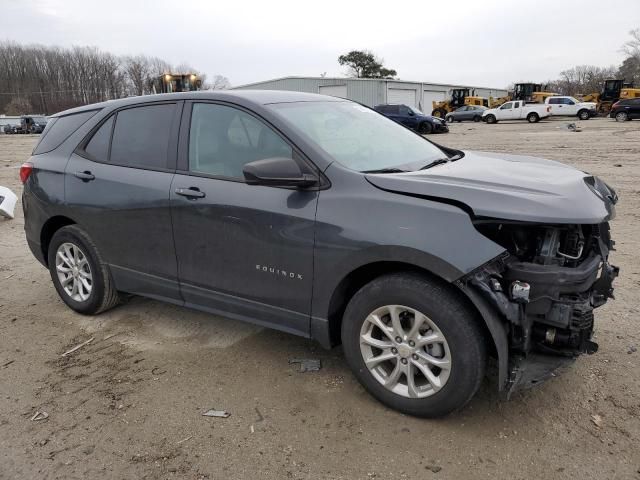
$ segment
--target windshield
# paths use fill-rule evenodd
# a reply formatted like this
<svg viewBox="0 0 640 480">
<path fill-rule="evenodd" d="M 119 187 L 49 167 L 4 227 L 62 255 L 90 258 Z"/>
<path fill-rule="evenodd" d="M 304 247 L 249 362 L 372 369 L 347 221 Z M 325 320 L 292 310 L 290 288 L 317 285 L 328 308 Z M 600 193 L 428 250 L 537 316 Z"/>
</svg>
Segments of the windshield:
<svg viewBox="0 0 640 480">
<path fill-rule="evenodd" d="M 415 114 L 420 115 L 424 115 L 424 113 L 418 109 L 414 107 L 409 107 Z"/>
<path fill-rule="evenodd" d="M 393 168 L 401 168 L 405 170 L 417 169 L 437 159 L 446 158 L 445 153 L 425 139 L 373 110 L 352 102 L 297 102 L 291 103 L 273 104 L 269 106 L 289 124 L 311 140 L 337 161 L 348 168 L 359 171 L 366 171 Z"/>
</svg>

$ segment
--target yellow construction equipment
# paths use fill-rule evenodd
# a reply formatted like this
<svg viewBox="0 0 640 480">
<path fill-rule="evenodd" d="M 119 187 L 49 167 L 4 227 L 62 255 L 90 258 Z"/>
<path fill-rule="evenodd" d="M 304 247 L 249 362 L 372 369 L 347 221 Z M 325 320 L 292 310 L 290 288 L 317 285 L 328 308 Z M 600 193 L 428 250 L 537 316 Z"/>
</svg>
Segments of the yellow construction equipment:
<svg viewBox="0 0 640 480">
<path fill-rule="evenodd" d="M 633 84 L 625 83 L 623 79 L 606 79 L 601 92 L 595 92 L 581 96 L 582 101 L 587 102 L 597 102 L 597 112 L 603 115 L 608 114 L 611 109 L 611 107 L 616 101 L 621 100 L 640 97 L 640 88 L 634 88 Z"/>
<path fill-rule="evenodd" d="M 508 101 L 515 100 L 522 100 L 528 103 L 544 103 L 547 97 L 559 95 L 558 93 L 546 91 L 546 88 L 540 84 L 530 83 L 516 83 L 513 91 L 506 96 L 494 98 L 495 97 L 490 97 L 488 103 L 489 108 L 494 108 Z"/>
<path fill-rule="evenodd" d="M 488 99 L 479 96 L 475 96 L 475 90 L 467 88 L 457 88 L 451 90 L 451 96 L 449 99 L 439 102 L 433 101 L 433 107 L 432 116 L 441 118 L 445 117 L 447 113 L 451 112 L 460 107 L 466 105 L 471 105 L 488 106 Z"/>
<path fill-rule="evenodd" d="M 200 90 L 203 81 L 194 73 L 178 74 L 166 73 L 157 77 L 153 80 L 152 89 L 154 93 L 166 93 L 187 92 Z"/>
</svg>

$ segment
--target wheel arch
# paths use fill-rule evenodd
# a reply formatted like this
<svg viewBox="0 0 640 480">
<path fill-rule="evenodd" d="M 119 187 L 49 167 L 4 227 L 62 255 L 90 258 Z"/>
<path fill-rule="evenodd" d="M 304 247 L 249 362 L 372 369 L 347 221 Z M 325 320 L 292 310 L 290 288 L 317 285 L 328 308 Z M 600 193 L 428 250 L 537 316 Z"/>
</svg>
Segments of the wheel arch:
<svg viewBox="0 0 640 480">
<path fill-rule="evenodd" d="M 494 331 L 494 326 L 487 317 L 487 313 L 462 288 L 457 288 L 455 284 L 426 268 L 402 261 L 378 261 L 362 265 L 345 275 L 335 288 L 330 300 L 326 326 L 327 331 L 314 335 L 312 321 L 312 336 L 316 337 L 326 348 L 341 344 L 340 333 L 344 312 L 352 296 L 365 285 L 380 276 L 393 273 L 409 273 L 418 274 L 448 290 L 483 320 L 478 322 L 483 332 L 486 344 L 491 354 L 501 357 L 501 338 L 496 338 Z M 504 339 L 506 343 L 506 333 Z"/>
<path fill-rule="evenodd" d="M 48 251 L 50 242 L 54 235 L 59 229 L 69 225 L 77 224 L 76 222 L 70 218 L 62 215 L 57 215 L 48 219 L 42 226 L 40 234 L 40 245 L 45 263 L 48 263 Z"/>
</svg>

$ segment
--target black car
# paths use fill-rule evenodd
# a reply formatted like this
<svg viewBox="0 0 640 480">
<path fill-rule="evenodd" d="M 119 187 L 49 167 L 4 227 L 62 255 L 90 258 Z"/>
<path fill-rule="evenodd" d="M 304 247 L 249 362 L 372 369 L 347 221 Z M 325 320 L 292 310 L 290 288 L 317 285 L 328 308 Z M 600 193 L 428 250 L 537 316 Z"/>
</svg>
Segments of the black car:
<svg viewBox="0 0 640 480">
<path fill-rule="evenodd" d="M 636 98 L 632 99 L 628 99 L 620 100 L 614 103 L 609 114 L 610 119 L 615 117 L 616 121 L 623 122 L 629 120 L 640 118 L 640 98 Z"/>
<path fill-rule="evenodd" d="M 437 133 L 445 133 L 449 131 L 445 121 L 439 118 L 428 115 L 413 107 L 402 104 L 382 104 L 374 107 L 375 110 L 393 120 L 422 134 Z"/>
<path fill-rule="evenodd" d="M 347 362 L 365 389 L 386 405 L 415 416 L 441 416 L 466 404 L 479 388 L 489 357 L 496 357 L 498 389 L 506 394 L 538 383 L 582 353 L 595 353 L 593 310 L 611 298 L 617 269 L 607 261 L 612 244 L 608 223 L 615 215 L 616 192 L 598 178 L 557 162 L 513 155 L 466 152 L 439 146 L 368 108 L 346 100 L 301 92 L 247 91 L 177 93 L 130 98 L 77 108 L 52 116 L 29 161 L 21 167 L 26 239 L 35 257 L 48 269 L 60 298 L 75 311 L 92 316 L 116 306 L 123 291 L 258 324 L 314 339 L 327 348 L 342 343 Z"/>
</svg>

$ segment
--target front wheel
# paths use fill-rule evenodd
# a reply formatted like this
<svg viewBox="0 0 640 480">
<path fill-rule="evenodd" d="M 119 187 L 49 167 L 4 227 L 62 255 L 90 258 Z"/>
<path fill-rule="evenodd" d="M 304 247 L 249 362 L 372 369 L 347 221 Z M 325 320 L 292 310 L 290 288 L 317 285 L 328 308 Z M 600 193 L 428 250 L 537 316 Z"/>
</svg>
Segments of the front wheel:
<svg viewBox="0 0 640 480">
<path fill-rule="evenodd" d="M 419 127 L 419 133 L 424 134 L 429 134 L 431 133 L 433 129 L 431 124 L 428 122 L 422 122 Z"/>
<path fill-rule="evenodd" d="M 417 274 L 399 274 L 381 276 L 359 290 L 350 301 L 343 317 L 342 340 L 345 356 L 354 374 L 367 391 L 384 404 L 403 413 L 423 417 L 439 417 L 461 408 L 474 396 L 484 376 L 486 357 L 485 343 L 477 315 L 453 292 L 446 287 Z"/>
<path fill-rule="evenodd" d="M 497 120 L 495 116 L 496 115 L 490 114 L 485 117 L 488 124 L 493 124 L 497 123 Z"/>
<path fill-rule="evenodd" d="M 434 109 L 432 112 L 432 116 L 440 118 L 445 118 L 447 112 L 443 109 Z"/>
<path fill-rule="evenodd" d="M 624 122 L 628 120 L 628 116 L 627 112 L 621 111 L 622 112 L 618 112 L 615 116 L 616 121 L 620 122 Z"/>
<path fill-rule="evenodd" d="M 589 120 L 590 118 L 590 116 L 589 111 L 585 110 L 580 110 L 582 111 L 578 112 L 578 118 L 581 120 Z"/>
<path fill-rule="evenodd" d="M 540 119 L 538 115 L 539 114 L 533 113 L 529 113 L 526 118 L 529 123 L 537 123 Z"/>
<path fill-rule="evenodd" d="M 118 303 L 119 297 L 112 280 L 108 268 L 101 259 L 97 249 L 86 232 L 74 224 L 62 228 L 55 233 L 49 245 L 48 256 L 48 265 L 53 283 L 61 299 L 72 309 L 83 314 L 96 314 L 111 308 Z"/>
</svg>

